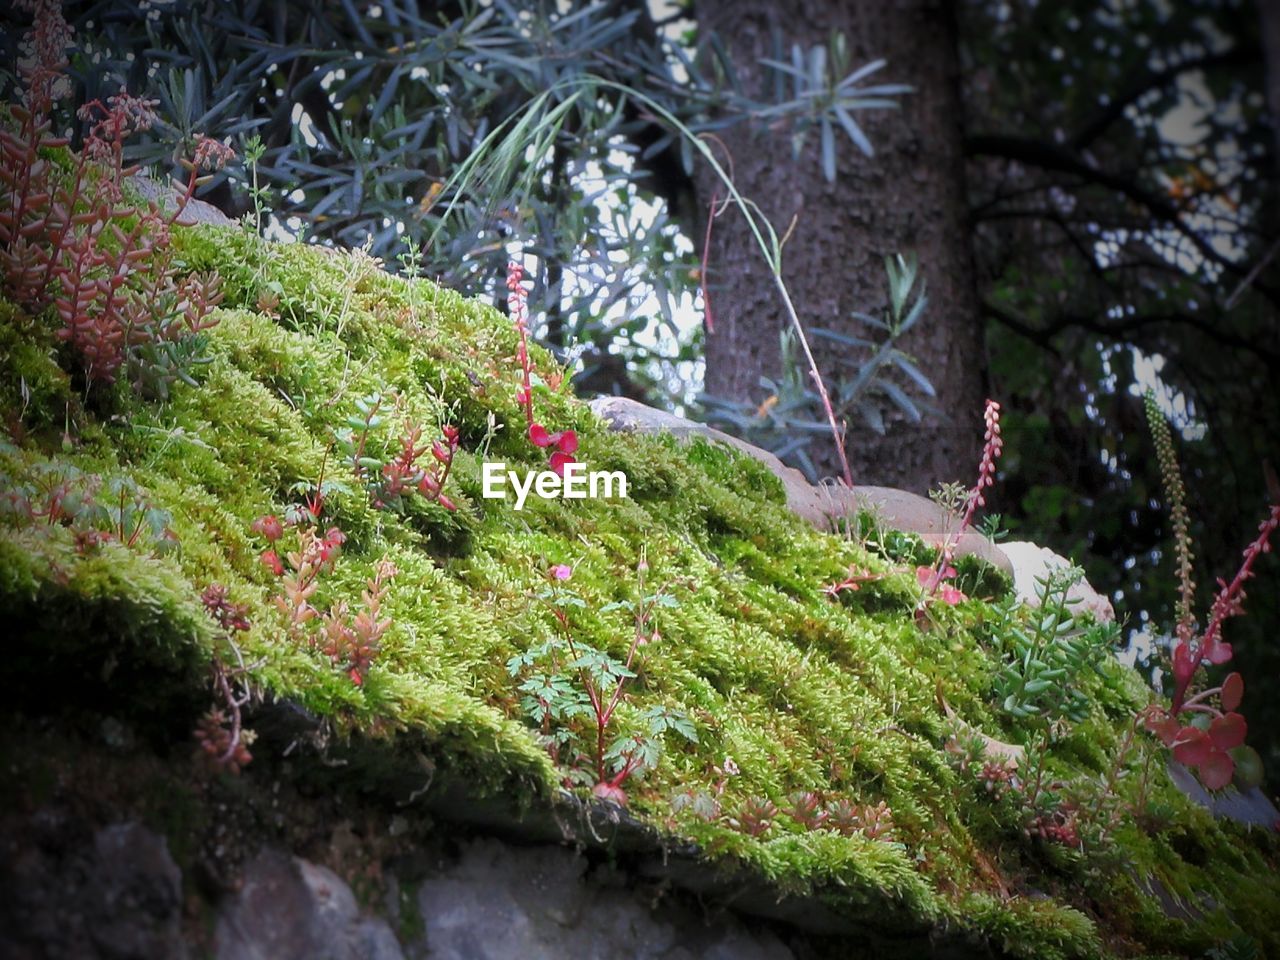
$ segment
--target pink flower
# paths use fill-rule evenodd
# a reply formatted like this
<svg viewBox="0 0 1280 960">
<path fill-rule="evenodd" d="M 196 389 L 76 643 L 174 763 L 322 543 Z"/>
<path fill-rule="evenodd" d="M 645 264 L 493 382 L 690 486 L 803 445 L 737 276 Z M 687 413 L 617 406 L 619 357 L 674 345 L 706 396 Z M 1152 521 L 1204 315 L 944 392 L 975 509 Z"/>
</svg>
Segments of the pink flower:
<svg viewBox="0 0 1280 960">
<path fill-rule="evenodd" d="M 320 556 L 322 563 L 328 563 L 336 558 L 343 544 L 347 538 L 338 527 L 330 527 L 320 544 Z"/>
<path fill-rule="evenodd" d="M 260 556 L 260 561 L 277 576 L 282 576 L 284 571 L 283 565 L 276 551 L 272 550 L 266 550 Z"/>
<path fill-rule="evenodd" d="M 528 435 L 531 442 L 537 447 L 544 448 L 551 445 L 553 441 L 546 428 L 542 425 L 537 423 L 532 423 L 528 429 Z"/>
<path fill-rule="evenodd" d="M 1214 718 L 1207 731 L 1188 725 L 1179 730 L 1172 743 L 1174 760 L 1196 770 L 1203 785 L 1210 790 L 1219 790 L 1229 784 L 1233 776 L 1235 764 L 1229 752 L 1243 743 L 1247 732 L 1247 724 L 1241 715 L 1233 712 Z"/>
<path fill-rule="evenodd" d="M 578 448 L 578 441 L 575 430 L 567 430 L 555 435 L 553 439 L 558 450 L 565 454 L 572 454 L 576 452 Z"/>
<path fill-rule="evenodd" d="M 568 464 L 576 462 L 575 458 L 571 455 L 556 449 L 551 455 L 549 459 L 549 465 L 551 470 L 558 476 L 563 476 L 564 469 Z"/>
<path fill-rule="evenodd" d="M 609 802 L 621 807 L 625 807 L 627 803 L 627 795 L 621 787 L 608 781 L 601 781 L 593 787 L 592 793 L 598 799 Z"/>
<path fill-rule="evenodd" d="M 270 542 L 276 542 L 283 534 L 283 526 L 280 520 L 274 515 L 265 515 L 252 522 L 250 530 L 263 536 Z"/>
<path fill-rule="evenodd" d="M 564 581 L 569 579 L 572 574 L 572 569 L 569 565 L 563 564 L 557 564 L 550 568 L 549 573 L 552 578 L 559 581 Z"/>
<path fill-rule="evenodd" d="M 937 583 L 954 578 L 957 574 L 956 567 L 947 564 L 940 570 L 936 570 L 932 567 L 923 565 L 916 568 L 917 580 L 921 587 L 927 590 L 932 589 Z"/>
<path fill-rule="evenodd" d="M 1230 661 L 1233 656 L 1232 644 L 1223 642 L 1215 636 L 1206 636 L 1203 646 L 1202 656 L 1212 664 L 1219 665 Z"/>
</svg>

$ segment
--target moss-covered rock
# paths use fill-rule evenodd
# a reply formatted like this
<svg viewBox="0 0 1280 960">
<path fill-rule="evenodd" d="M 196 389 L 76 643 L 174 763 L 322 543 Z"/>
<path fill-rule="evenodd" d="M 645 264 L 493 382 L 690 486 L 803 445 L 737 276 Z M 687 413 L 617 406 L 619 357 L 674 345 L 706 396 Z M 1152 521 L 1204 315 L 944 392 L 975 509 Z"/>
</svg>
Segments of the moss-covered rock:
<svg viewBox="0 0 1280 960">
<path fill-rule="evenodd" d="M 561 804 L 566 784 L 584 783 L 571 759 L 595 735 L 582 715 L 538 727 L 521 703 L 521 657 L 562 633 L 622 661 L 636 635 L 637 567 L 661 596 L 612 727 L 640 731 L 656 710 L 688 719 L 692 736 L 650 734 L 662 754 L 625 786 L 630 814 L 672 840 L 696 841 L 700 856 L 765 881 L 780 893 L 815 898 L 869 931 L 928 930 L 985 939 L 1008 955 L 1042 958 L 1171 951 L 1193 955 L 1241 933 L 1274 955 L 1280 948 L 1271 920 L 1280 913 L 1275 839 L 1215 821 L 1171 785 L 1158 759 L 1117 779 L 1109 795 L 1079 807 L 1081 823 L 1106 841 L 1077 848 L 1026 837 L 1014 794 L 992 795 L 947 750 L 957 724 L 1016 747 L 1031 735 L 992 700 L 1003 654 L 990 629 L 1004 578 L 962 569 L 972 600 L 919 617 L 918 543 L 886 544 L 820 533 L 791 513 L 775 477 L 726 447 L 612 432 L 576 399 L 548 355 L 535 350 L 537 417 L 552 430 L 573 429 L 591 469 L 625 471 L 631 485 L 627 499 L 498 501 L 481 497 L 482 462 L 503 459 L 513 470 L 544 467 L 517 402 L 517 333 L 499 312 L 429 284 L 392 277 L 363 255 L 264 242 L 234 227 L 174 230 L 184 269 L 217 272 L 226 294 L 190 385 L 176 382 L 166 403 L 142 400 L 124 386 L 83 388 L 71 358 L 42 322 L 0 302 L 0 411 L 14 440 L 0 448 L 7 507 L 0 549 L 0 604 L 13 625 L 8 675 L 26 712 L 96 708 L 184 739 L 210 695 L 205 666 L 214 655 L 232 662 L 227 638 L 201 608 L 201 591 L 220 583 L 251 626 L 234 637 L 245 672 L 235 679 L 312 717 L 326 759 L 348 762 L 324 775 L 397 790 L 433 771 L 432 789 L 514 797 L 527 806 Z M 262 515 L 284 516 L 323 494 L 319 528 L 339 527 L 348 540 L 309 600 L 320 611 L 345 602 L 354 614 L 380 560 L 398 569 L 379 614 L 391 622 L 359 684 L 281 611 L 282 582 L 259 558 L 270 545 L 250 527 Z M 378 510 L 370 473 L 345 461 L 338 438 L 365 396 L 385 397 L 385 420 L 361 440 L 370 465 L 394 459 L 403 422 L 423 425 L 428 444 L 445 422 L 458 426 L 461 441 L 445 491 L 457 510 L 417 495 Z M 1146 693 L 1137 675 L 1111 660 L 1084 681 L 1090 714 L 1055 744 L 1045 760 L 1050 779 L 1097 798 Z M 893 831 L 873 840 L 866 830 L 807 829 L 786 810 L 801 790 L 861 809 L 885 802 Z M 82 514 L 105 540 L 45 509 L 60 497 L 91 504 Z M 528 668 L 582 687 L 576 672 L 551 655 Z M 779 808 L 767 829 L 752 830 L 742 811 L 755 801 Z M 824 589 L 854 568 L 868 579 L 833 599 Z M 569 565 L 570 580 L 552 584 L 548 570 Z M 556 764 L 544 741 L 563 730 Z"/>
</svg>

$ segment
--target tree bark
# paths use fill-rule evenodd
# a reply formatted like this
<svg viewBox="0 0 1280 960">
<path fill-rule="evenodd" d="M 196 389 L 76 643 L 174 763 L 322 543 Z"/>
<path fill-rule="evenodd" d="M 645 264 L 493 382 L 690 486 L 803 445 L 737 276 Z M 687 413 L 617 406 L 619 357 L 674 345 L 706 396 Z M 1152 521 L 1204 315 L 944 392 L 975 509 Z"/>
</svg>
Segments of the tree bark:
<svg viewBox="0 0 1280 960">
<path fill-rule="evenodd" d="M 725 44 L 744 91 L 763 99 L 769 71 L 757 61 L 775 56 L 773 35 L 781 36 L 785 49 L 825 44 L 836 29 L 847 37 L 852 69 L 880 57 L 889 63 L 871 82 L 903 82 L 914 86 L 897 111 L 862 111 L 855 116 L 876 149 L 874 158 L 866 158 L 840 133 L 838 178 L 831 184 L 823 177 L 817 138 L 812 132 L 798 161 L 792 160 L 790 127 L 745 122 L 719 134 L 740 191 L 757 203 L 781 235 L 795 217 L 796 227 L 784 250 L 784 275 L 805 328 L 824 327 L 875 339 L 874 332 L 849 315 L 855 310 L 883 316 L 888 300 L 883 258 L 894 253 L 918 252 L 930 302 L 925 316 L 901 343 L 937 389 L 937 400 L 918 425 L 884 403 L 888 436 L 877 436 L 854 411 L 848 413 L 847 445 L 855 484 L 887 484 L 921 493 L 942 481 L 968 479 L 975 469 L 980 442 L 985 356 L 968 231 L 954 10 L 945 0 L 906 0 L 887 4 L 872 0 L 697 0 L 696 15 L 702 32 L 716 31 Z M 758 378 L 780 373 L 779 332 L 787 322 L 772 281 L 741 215 L 732 209 L 714 221 L 708 273 L 715 331 L 707 336 L 706 391 L 713 396 L 758 402 L 764 399 Z M 850 349 L 810 338 L 829 386 L 856 373 Z M 820 437 L 809 450 L 823 474 L 840 475 L 832 442 Z M 703 218 L 719 183 L 705 168 L 695 175 Z"/>
</svg>

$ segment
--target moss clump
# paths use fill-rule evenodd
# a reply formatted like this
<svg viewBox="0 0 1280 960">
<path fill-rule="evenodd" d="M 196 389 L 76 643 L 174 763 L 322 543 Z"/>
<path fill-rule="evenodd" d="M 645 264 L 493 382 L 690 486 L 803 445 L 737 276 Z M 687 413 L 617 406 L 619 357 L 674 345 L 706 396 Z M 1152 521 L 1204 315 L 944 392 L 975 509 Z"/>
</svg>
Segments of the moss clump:
<svg viewBox="0 0 1280 960">
<path fill-rule="evenodd" d="M 506 664 L 562 630 L 547 594 L 549 567 L 571 565 L 574 606 L 564 608 L 575 639 L 621 661 L 634 635 L 635 570 L 642 556 L 671 603 L 657 611 L 661 639 L 644 647 L 616 724 L 635 729 L 651 706 L 679 712 L 691 721 L 697 741 L 666 736 L 660 762 L 626 785 L 633 813 L 654 825 L 697 840 L 709 856 L 741 864 L 784 890 L 816 895 L 873 930 L 958 928 L 1023 957 L 1083 957 L 1114 949 L 1180 950 L 1242 931 L 1277 950 L 1268 922 L 1280 900 L 1273 845 L 1214 822 L 1183 799 L 1157 769 L 1150 776 L 1160 816 L 1115 835 L 1125 866 L 1023 840 L 1012 813 L 978 792 L 949 762 L 947 706 L 971 728 L 1016 744 L 1021 731 L 989 702 L 1000 655 L 981 639 L 1003 579 L 975 565 L 961 568 L 972 601 L 939 611 L 930 630 L 917 626 L 915 572 L 861 540 L 820 534 L 787 512 L 779 483 L 755 462 L 718 445 L 612 433 L 570 394 L 559 370 L 538 350 L 537 416 L 552 429 L 574 428 L 591 469 L 624 470 L 632 487 L 624 501 L 496 501 L 481 498 L 482 461 L 505 459 L 511 469 L 541 468 L 545 454 L 528 443 L 516 397 L 516 333 L 498 312 L 428 284 L 391 277 L 362 256 L 263 242 L 236 229 L 175 230 L 177 252 L 189 269 L 218 272 L 226 294 L 194 385 L 177 384 L 162 405 L 115 390 L 110 418 L 82 412 L 28 316 L 0 303 L 2 382 L 26 381 L 28 398 L 5 387 L 0 404 L 21 439 L 0 453 L 4 482 L 39 502 L 59 475 L 126 478 L 170 529 L 181 549 L 159 557 L 148 543 L 87 545 L 69 529 L 14 511 L 0 540 L 0 597 L 19 625 L 16 684 L 48 704 L 74 688 L 119 701 L 111 708 L 169 718 L 174 739 L 185 736 L 217 633 L 199 605 L 200 590 L 216 582 L 247 607 L 251 628 L 236 638 L 256 688 L 314 713 L 330 732 L 362 745 L 361 775 L 380 783 L 419 776 L 424 756 L 475 791 L 507 789 L 537 801 L 561 791 L 567 771 L 551 761 Z M 281 514 L 324 491 L 323 525 L 340 526 L 348 542 L 311 602 L 353 604 L 380 559 L 399 569 L 381 614 L 392 622 L 361 685 L 291 632 L 276 602 L 281 583 L 258 559 L 268 544 L 249 530 L 256 517 Z M 395 396 L 391 417 L 368 437 L 369 451 L 384 462 L 394 456 L 400 422 L 458 425 L 462 440 L 447 490 L 458 510 L 410 497 L 401 511 L 379 510 L 334 443 L 361 396 Z M 1093 713 L 1052 760 L 1056 778 L 1095 781 L 1114 756 L 1141 692 L 1137 676 L 1113 663 L 1087 681 Z M 804 828 L 784 811 L 796 790 L 892 810 L 893 834 L 883 840 Z M 1195 923 L 1165 917 L 1144 882 L 1153 876 L 1179 897 L 1202 891 Z M 754 797 L 782 810 L 759 837 L 732 826 L 733 814 Z M 822 590 L 853 567 L 882 576 L 835 602 Z M 709 823 L 672 807 L 682 793 L 720 811 Z M 919 547 L 891 533 L 900 553 Z M 1196 853 L 1173 838 L 1195 836 Z"/>
</svg>

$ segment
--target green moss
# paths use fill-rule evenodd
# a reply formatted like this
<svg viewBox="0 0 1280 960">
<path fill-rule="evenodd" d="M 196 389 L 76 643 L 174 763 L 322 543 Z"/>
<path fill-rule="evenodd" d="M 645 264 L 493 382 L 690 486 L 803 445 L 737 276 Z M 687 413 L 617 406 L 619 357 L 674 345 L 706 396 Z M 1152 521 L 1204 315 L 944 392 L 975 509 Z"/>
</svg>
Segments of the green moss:
<svg viewBox="0 0 1280 960">
<path fill-rule="evenodd" d="M 44 432 L 63 425 L 61 415 L 71 401 L 70 378 L 57 364 L 57 342 L 47 329 L 27 317 L 11 304 L 0 300 L 0 359 L 5 375 L 0 382 L 0 417 L 13 431 L 16 426 L 21 433 Z"/>
<path fill-rule="evenodd" d="M 197 597 L 214 582 L 250 608 L 251 629 L 236 639 L 257 688 L 318 715 L 348 762 L 340 776 L 405 797 L 422 783 L 424 763 L 456 784 L 547 803 L 562 779 L 525 718 L 506 662 L 558 630 L 550 605 L 537 599 L 553 563 L 573 566 L 572 588 L 583 604 L 567 613 L 576 639 L 624 658 L 633 633 L 628 611 L 607 606 L 633 599 L 639 558 L 678 605 L 658 611 L 662 640 L 645 648 L 620 724 L 638 724 L 641 709 L 659 703 L 691 717 L 698 742 L 667 738 L 660 764 L 626 786 L 634 814 L 699 841 L 711 857 L 826 901 L 877 929 L 960 928 L 1020 957 L 1090 957 L 1115 940 L 1178 951 L 1244 930 L 1275 950 L 1276 846 L 1214 824 L 1155 771 L 1150 798 L 1160 826 L 1119 835 L 1124 863 L 1053 854 L 1021 841 L 1016 811 L 979 796 L 948 764 L 943 702 L 972 727 L 1014 743 L 1027 735 L 990 704 L 998 656 L 983 640 L 990 599 L 1007 593 L 1008 578 L 970 560 L 961 565 L 962 586 L 975 600 L 938 611 L 929 630 L 917 626 L 914 565 L 931 558 L 917 538 L 864 525 L 868 540 L 820 534 L 789 513 L 780 483 L 757 462 L 718 444 L 613 433 L 569 394 L 547 353 L 533 351 L 542 381 L 534 402 L 550 429 L 574 428 L 590 467 L 627 472 L 631 497 L 613 502 L 531 500 L 524 510 L 480 496 L 483 459 L 505 459 L 513 469 L 541 466 L 516 402 L 515 331 L 497 311 L 430 285 L 392 278 L 363 258 L 297 245 L 268 245 L 236 229 L 176 230 L 179 257 L 192 269 L 218 271 L 226 294 L 195 387 L 179 384 L 160 406 L 120 392 L 111 418 L 66 414 L 72 399 L 46 326 L 0 303 L 0 383 L 27 383 L 27 393 L 0 393 L 2 411 L 28 431 L 4 456 L 10 482 L 21 485 L 50 465 L 69 464 L 88 475 L 126 476 L 168 515 L 182 550 L 165 558 L 115 544 L 79 550 L 69 530 L 13 521 L 0 528 L 0 596 L 22 626 L 23 646 L 11 673 L 34 702 L 75 698 L 185 730 L 207 692 L 203 669 L 218 638 Z M 274 599 L 280 585 L 257 557 L 267 544 L 248 529 L 255 518 L 297 504 L 325 480 L 325 524 L 338 524 L 349 538 L 335 570 L 321 578 L 314 605 L 353 604 L 382 557 L 400 571 L 381 614 L 393 621 L 362 687 L 288 633 Z M 416 499 L 402 512 L 378 510 L 333 443 L 359 398 L 376 390 L 398 401 L 369 444 L 380 458 L 394 456 L 400 421 L 458 424 L 463 440 L 448 487 L 457 513 Z M 755 795 L 782 805 L 796 789 L 892 808 L 896 843 L 801 830 L 784 815 L 764 838 L 672 815 L 671 797 L 684 789 L 716 793 L 726 813 Z M 1087 684 L 1095 706 L 1088 720 L 1053 750 L 1052 769 L 1067 780 L 1096 782 L 1108 767 L 1145 692 L 1134 672 L 1112 662 Z M 1167 919 L 1143 883 L 1150 876 L 1181 898 L 1205 890 L 1217 905 L 1194 926 Z M 853 566 L 880 576 L 833 602 L 823 591 Z M 261 310 L 265 293 L 279 298 L 271 316 Z M 1129 778 L 1120 795 L 1137 801 Z"/>
</svg>

